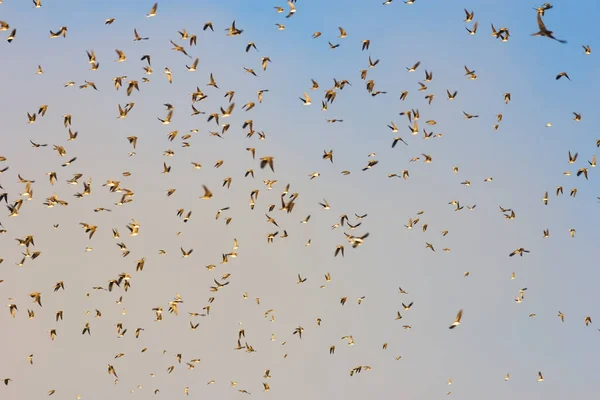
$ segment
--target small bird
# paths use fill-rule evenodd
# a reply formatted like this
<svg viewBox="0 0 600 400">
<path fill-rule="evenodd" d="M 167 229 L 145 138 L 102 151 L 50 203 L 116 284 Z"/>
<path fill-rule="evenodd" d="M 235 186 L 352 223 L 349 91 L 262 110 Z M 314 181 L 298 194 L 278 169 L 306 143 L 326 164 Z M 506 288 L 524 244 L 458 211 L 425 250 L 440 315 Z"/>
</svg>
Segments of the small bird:
<svg viewBox="0 0 600 400">
<path fill-rule="evenodd" d="M 312 104 L 309 96 L 305 91 L 304 93 L 304 98 L 300 98 L 300 100 L 305 104 L 303 105 L 308 106 Z"/>
<path fill-rule="evenodd" d="M 263 169 L 267 166 L 269 166 L 273 173 L 274 171 L 274 157 L 266 156 L 268 157 L 262 157 L 260 160 L 260 168 Z"/>
<path fill-rule="evenodd" d="M 202 185 L 204 191 L 204 195 L 200 197 L 200 198 L 205 200 L 210 199 L 214 196 L 213 195 L 211 191 L 204 185 Z"/>
<path fill-rule="evenodd" d="M 148 14 L 146 16 L 147 18 L 156 16 L 157 14 L 158 3 L 155 3 Z"/>
<path fill-rule="evenodd" d="M 468 32 L 471 35 L 475 35 L 477 31 L 478 27 L 478 22 L 475 22 L 473 25 L 472 29 L 470 29 L 466 27 L 465 28 Z"/>
<path fill-rule="evenodd" d="M 460 325 L 463 312 L 463 311 L 464 310 L 460 309 L 457 314 L 455 319 L 449 327 L 449 329 L 453 329 Z"/>
<path fill-rule="evenodd" d="M 538 375 L 537 382 L 543 382 L 544 380 L 544 376 L 543 378 L 542 372 L 538 372 Z"/>
<path fill-rule="evenodd" d="M 558 39 L 553 36 L 553 32 L 547 29 L 542 19 L 543 12 L 538 11 L 537 14 L 537 22 L 539 31 L 535 33 L 531 34 L 531 36 L 541 36 L 550 38 L 564 44 L 568 42 L 567 41 Z"/>
<path fill-rule="evenodd" d="M 410 67 L 406 67 L 406 68 L 408 72 L 412 72 L 416 71 L 417 67 L 418 68 L 421 63 L 420 61 L 417 61 L 413 66 L 409 68 Z"/>
<path fill-rule="evenodd" d="M 137 29 L 134 28 L 134 41 L 149 40 L 149 38 L 147 37 L 142 37 L 138 34 Z M 150 59 L 148 55 L 147 60 L 148 58 L 148 63 L 150 63 Z"/>
<path fill-rule="evenodd" d="M 465 14 L 466 16 L 464 21 L 462 21 L 467 23 L 472 21 L 474 17 L 474 11 L 469 12 L 467 9 L 464 9 Z"/>
<path fill-rule="evenodd" d="M 122 62 L 126 61 L 127 58 L 125 54 L 122 50 L 116 49 L 115 50 L 116 54 L 117 52 L 118 58 L 115 62 Z"/>
<path fill-rule="evenodd" d="M 16 36 L 17 28 L 13 29 L 9 35 L 6 39 L 6 40 L 8 43 L 12 43 L 12 42 Z M 9 26 L 7 25 L 6 25 L 7 27 Z"/>
<path fill-rule="evenodd" d="M 517 254 L 522 257 L 524 253 L 529 253 L 530 251 L 523 248 L 518 248 L 509 254 L 510 257 L 512 257 Z"/>
</svg>

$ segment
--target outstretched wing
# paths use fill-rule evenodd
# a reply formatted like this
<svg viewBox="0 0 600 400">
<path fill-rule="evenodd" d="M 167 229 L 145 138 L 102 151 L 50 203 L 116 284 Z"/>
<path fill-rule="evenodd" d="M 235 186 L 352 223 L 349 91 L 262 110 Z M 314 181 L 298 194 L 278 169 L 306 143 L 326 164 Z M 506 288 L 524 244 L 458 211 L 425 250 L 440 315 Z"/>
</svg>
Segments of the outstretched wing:
<svg viewBox="0 0 600 400">
<path fill-rule="evenodd" d="M 541 13 L 538 12 L 537 15 L 537 21 L 539 29 L 542 32 L 546 32 L 547 30 L 547 29 L 542 19 L 542 17 Z"/>
</svg>

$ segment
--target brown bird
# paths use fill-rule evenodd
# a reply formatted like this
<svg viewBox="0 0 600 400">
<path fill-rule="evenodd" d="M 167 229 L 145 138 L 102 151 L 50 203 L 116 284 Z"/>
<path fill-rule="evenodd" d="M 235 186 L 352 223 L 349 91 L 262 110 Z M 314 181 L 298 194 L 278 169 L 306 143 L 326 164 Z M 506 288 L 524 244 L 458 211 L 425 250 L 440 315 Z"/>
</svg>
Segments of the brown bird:
<svg viewBox="0 0 600 400">
<path fill-rule="evenodd" d="M 455 319 L 449 327 L 449 329 L 453 329 L 460 325 L 463 313 L 463 311 L 464 310 L 460 309 L 457 314 Z"/>
<path fill-rule="evenodd" d="M 269 166 L 272 171 L 274 172 L 274 167 L 273 160 L 274 162 L 274 157 L 268 156 L 266 157 L 264 157 L 260 158 L 260 168 L 263 169 L 267 166 Z"/>
<path fill-rule="evenodd" d="M 545 25 L 542 19 L 543 13 L 538 11 L 537 14 L 537 22 L 539 30 L 538 32 L 531 34 L 531 36 L 543 36 L 557 41 L 561 43 L 566 44 L 567 42 L 566 40 L 562 40 L 558 39 L 553 36 L 553 31 L 548 30 Z"/>
</svg>

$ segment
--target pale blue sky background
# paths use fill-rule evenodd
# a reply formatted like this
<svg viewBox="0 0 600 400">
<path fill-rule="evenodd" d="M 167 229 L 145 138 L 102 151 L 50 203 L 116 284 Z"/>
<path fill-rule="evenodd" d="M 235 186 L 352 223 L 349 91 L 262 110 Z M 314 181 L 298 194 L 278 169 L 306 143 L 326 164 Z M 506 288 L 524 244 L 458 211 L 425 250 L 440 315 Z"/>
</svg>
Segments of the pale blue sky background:
<svg viewBox="0 0 600 400">
<path fill-rule="evenodd" d="M 0 378 L 13 378 L 9 386 L 0 386 L 1 399 L 34 399 L 54 388 L 60 399 L 148 398 L 158 388 L 157 398 L 183 398 L 186 385 L 191 395 L 236 399 L 244 388 L 255 397 L 299 398 L 436 398 L 487 399 L 523 398 L 548 400 L 594 396 L 600 388 L 596 361 L 600 355 L 597 225 L 600 189 L 594 168 L 588 181 L 574 175 L 597 151 L 596 93 L 600 87 L 594 25 L 600 14 L 598 2 L 555 1 L 543 20 L 567 45 L 529 35 L 537 30 L 534 1 L 417 1 L 411 6 L 397 0 L 384 7 L 381 1 L 297 1 L 297 13 L 289 19 L 272 8 L 286 3 L 227 1 L 160 1 L 156 18 L 144 18 L 154 3 L 142 1 L 44 1 L 41 10 L 26 1 L 6 0 L 0 6 L 0 18 L 18 30 L 14 43 L 0 42 L 0 108 L 3 122 L 0 149 L 10 169 L 0 176 L 0 182 L 13 202 L 24 189 L 16 174 L 33 181 L 34 199 L 24 204 L 18 218 L 0 217 L 7 232 L 0 237 L 0 296 L 7 305 L 12 297 L 20 310 L 13 320 L 7 309 L 0 314 Z M 191 116 L 190 95 L 198 85 L 209 97 L 195 106 L 209 115 L 228 103 L 223 93 L 234 89 L 236 107 L 223 140 L 207 134 L 218 127 L 203 116 Z M 279 195 L 287 183 L 300 195 L 293 213 L 270 212 L 289 236 L 267 246 L 265 235 L 276 230 L 264 217 L 269 204 L 279 205 Z M 369 214 L 352 234 L 371 233 L 362 247 L 351 249 L 340 229 L 330 230 L 342 214 Z M 208 287 L 224 273 L 231 273 L 230 284 L 216 294 L 209 318 L 191 318 L 200 328 L 190 332 L 188 312 L 201 312 L 211 294 Z M 420 109 L 420 127 L 444 136 L 428 140 L 410 134 L 401 110 Z M 33 234 L 41 257 L 16 268 L 23 250 L 14 239 Z M 129 293 L 93 291 L 92 286 L 105 286 L 122 271 L 133 275 Z M 109 178 L 136 192 L 133 202 L 122 207 L 113 205 L 120 197 L 101 185 Z M 368 75 L 386 95 L 370 97 L 360 76 L 370 56 L 381 61 Z M 350 80 L 326 113 L 319 110 L 322 96 L 335 80 Z M 111 79 L 122 74 L 140 81 L 140 92 L 115 91 Z M 200 58 L 198 72 L 186 72 L 192 60 L 171 50 L 169 39 L 185 46 L 191 56 Z M 240 322 L 256 354 L 234 351 Z M 465 30 L 463 7 L 474 11 L 480 30 L 472 37 Z M 510 28 L 511 39 L 504 44 L 490 36 L 490 24 Z M 247 139 L 242 123 L 249 118 L 267 140 Z M 94 81 L 100 91 L 62 88 L 66 81 Z M 153 56 L 150 84 L 141 83 L 144 53 Z M 240 242 L 239 257 L 221 266 L 221 255 L 230 251 L 234 237 Z M 28 126 L 26 114 L 48 103 L 47 116 Z M 68 112 L 79 138 L 70 142 L 61 117 Z M 176 292 L 184 298 L 178 318 L 166 312 Z M 263 103 L 247 113 L 240 108 L 266 88 Z M 163 126 L 155 119 L 165 117 L 164 102 L 176 107 L 171 125 Z M 70 205 L 46 209 L 43 200 L 55 193 Z M 275 156 L 275 173 L 258 168 L 258 157 Z M 179 40 L 178 29 L 199 35 L 197 48 Z M 133 217 L 141 223 L 140 236 L 129 238 L 125 226 Z M 126 119 L 118 119 L 117 105 L 133 101 L 136 105 Z M 92 194 L 80 200 L 72 196 L 92 177 Z M 192 372 L 176 362 L 177 352 L 186 360 L 202 358 Z M 85 51 L 94 49 L 101 66 L 90 72 Z M 451 332 L 447 328 L 460 308 L 464 309 L 463 324 Z M 68 25 L 68 37 L 50 40 L 47 32 Z M 233 19 L 244 34 L 227 38 L 224 30 Z M 426 69 L 434 74 L 426 92 L 417 91 Z M 90 241 L 78 222 L 100 225 Z M 423 209 L 417 229 L 406 230 L 403 225 Z M 175 215 L 178 208 L 194 211 L 187 225 Z M 517 219 L 506 221 L 497 206 L 515 209 Z M 252 189 L 261 189 L 254 212 L 247 205 Z M 32 303 L 28 293 L 42 291 L 43 309 Z M 422 153 L 433 155 L 432 164 L 408 161 Z M 121 380 L 116 386 L 105 369 L 113 363 Z M 188 148 L 182 148 L 180 136 L 196 128 Z M 214 192 L 213 200 L 199 200 L 204 183 Z M 532 251 L 524 257 L 507 257 L 518 246 Z M 123 49 L 129 60 L 116 64 L 114 48 Z M 350 378 L 349 370 L 359 364 L 373 367 Z M 153 306 L 165 309 L 164 321 L 154 322 Z M 135 158 L 125 137 L 139 136 Z M 314 105 L 304 108 L 297 97 L 310 93 Z M 464 77 L 464 64 L 478 73 L 476 82 Z M 373 151 L 380 164 L 362 173 Z M 77 187 L 65 183 L 76 172 L 84 174 Z M 332 256 L 337 244 L 346 246 L 346 258 Z M 390 148 L 394 136 L 401 135 L 409 144 Z M 320 159 L 324 150 L 334 149 L 334 163 Z M 132 253 L 123 259 L 116 243 L 124 242 Z M 408 168 L 409 180 L 386 177 Z M 58 183 L 50 187 L 46 172 L 57 171 Z M 64 145 L 68 156 L 60 158 L 51 145 Z M 466 208 L 459 213 L 446 203 L 456 199 Z M 136 260 L 146 257 L 145 271 L 135 273 Z M 129 332 L 118 339 L 115 326 L 120 321 Z M 53 284 L 63 279 L 67 290 L 52 293 Z M 190 258 L 181 259 L 179 248 L 195 248 Z M 133 43 L 133 29 L 151 40 Z M 276 323 L 263 318 L 264 311 L 275 309 Z M 85 322 L 91 322 L 92 336 L 80 336 Z M 206 87 L 211 71 L 221 89 Z M 234 178 L 230 190 L 219 187 L 226 176 Z M 576 164 L 568 164 L 568 151 L 580 153 Z M 261 56 L 272 58 L 266 72 L 260 68 Z M 273 190 L 267 191 L 262 179 L 277 179 Z M 302 340 L 291 334 L 299 324 L 305 328 Z M 528 287 L 523 303 L 513 301 L 523 287 Z M 492 130 L 498 113 L 505 116 L 498 131 Z M 218 221 L 213 218 L 218 208 L 231 207 Z M 205 21 L 213 21 L 215 32 L 201 31 Z M 173 71 L 173 85 L 166 82 L 164 66 Z M 446 88 L 459 94 L 453 102 L 446 101 Z M 248 41 L 255 42 L 259 51 L 243 52 Z M 64 321 L 54 322 L 55 310 L 64 309 Z M 163 161 L 172 166 L 171 175 L 161 175 Z M 324 212 L 317 203 L 326 198 L 332 209 Z M 361 40 L 371 39 L 371 49 L 361 52 Z M 346 346 L 343 335 L 353 335 L 356 346 Z M 78 160 L 65 169 L 59 165 L 75 155 Z M 255 169 L 256 179 L 242 177 L 249 167 Z M 345 27 L 349 37 L 340 40 L 337 26 Z M 414 74 L 405 70 L 419 60 L 422 64 Z M 241 67 L 254 68 L 259 77 L 248 76 Z M 573 81 L 553 79 L 565 70 Z M 395 134 L 386 127 L 393 120 L 401 130 Z M 553 196 L 557 185 L 564 186 L 565 196 Z M 171 130 L 180 131 L 174 142 L 166 141 Z M 112 240 L 111 228 L 118 228 L 122 239 Z M 245 147 L 257 148 L 257 160 L 253 160 Z M 93 213 L 96 207 L 111 208 L 113 213 Z M 544 208 L 541 198 L 549 190 L 550 204 Z M 404 89 L 410 92 L 405 103 L 397 100 Z M 52 342 L 47 331 L 56 328 L 59 336 Z M 31 149 L 29 139 L 49 147 Z M 35 319 L 27 320 L 27 308 L 37 311 Z M 334 279 L 321 290 L 327 271 Z M 400 304 L 412 301 L 415 306 L 405 312 Z M 513 100 L 505 106 L 503 93 L 510 92 Z M 272 391 L 262 394 L 262 382 L 268 382 Z M 589 314 L 595 322 L 586 328 L 583 321 Z M 466 121 L 462 111 L 481 116 Z M 326 124 L 328 118 L 344 119 L 344 123 Z M 583 44 L 592 46 L 592 55 L 584 55 Z M 137 340 L 133 335 L 137 327 L 146 329 Z M 574 186 L 579 189 L 576 199 L 567 195 Z M 537 384 L 537 371 L 542 371 L 546 381 Z M 164 196 L 168 188 L 178 188 L 171 198 Z M 425 241 L 435 244 L 436 253 L 425 248 Z M 572 112 L 582 113 L 582 121 L 574 122 Z M 102 319 L 93 319 L 94 309 L 102 310 Z M 175 152 L 174 158 L 161 155 L 167 148 Z M 310 181 L 308 175 L 317 170 L 322 176 Z M 429 107 L 423 96 L 437 95 Z M 557 316 L 559 309 L 567 316 L 563 325 Z M 312 77 L 321 87 L 310 92 Z M 542 239 L 542 230 L 550 228 L 550 238 Z M 431 118 L 439 123 L 432 128 L 424 123 Z M 220 169 L 211 168 L 220 159 L 226 161 Z M 298 272 L 308 281 L 297 286 Z M 326 41 L 341 45 L 331 51 Z M 265 368 L 274 378 L 262 379 Z M 410 293 L 398 295 L 398 285 Z M 223 216 L 234 217 L 226 227 Z M 34 75 L 38 64 L 45 74 Z M 393 320 L 399 309 L 404 319 Z M 193 170 L 192 160 L 204 166 Z M 299 224 L 310 213 L 309 224 Z M 35 365 L 26 361 L 33 352 Z M 105 27 L 105 18 L 117 19 Z"/>
</svg>

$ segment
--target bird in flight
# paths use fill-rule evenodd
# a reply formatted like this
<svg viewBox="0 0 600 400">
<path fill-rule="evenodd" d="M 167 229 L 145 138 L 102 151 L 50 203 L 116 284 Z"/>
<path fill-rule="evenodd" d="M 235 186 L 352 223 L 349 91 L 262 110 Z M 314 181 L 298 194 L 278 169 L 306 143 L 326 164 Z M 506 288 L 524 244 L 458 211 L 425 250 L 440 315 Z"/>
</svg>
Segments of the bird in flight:
<svg viewBox="0 0 600 400">
<path fill-rule="evenodd" d="M 156 16 L 157 14 L 158 3 L 155 3 L 152 7 L 148 14 L 146 16 L 147 18 Z"/>
<path fill-rule="evenodd" d="M 537 22 L 539 31 L 535 33 L 531 34 L 531 36 L 540 36 L 547 37 L 551 39 L 555 40 L 561 43 L 565 44 L 568 42 L 565 40 L 558 39 L 553 35 L 553 31 L 548 30 L 545 25 L 542 19 L 542 17 L 544 13 L 539 11 L 537 13 Z M 546 8 L 546 10 L 548 9 L 550 8 Z"/>
<path fill-rule="evenodd" d="M 460 309 L 457 314 L 451 325 L 450 323 L 449 329 L 455 329 L 457 326 L 461 324 L 462 314 L 463 316 L 463 311 L 464 310 Z"/>
</svg>

